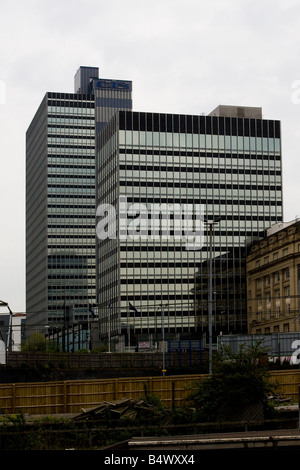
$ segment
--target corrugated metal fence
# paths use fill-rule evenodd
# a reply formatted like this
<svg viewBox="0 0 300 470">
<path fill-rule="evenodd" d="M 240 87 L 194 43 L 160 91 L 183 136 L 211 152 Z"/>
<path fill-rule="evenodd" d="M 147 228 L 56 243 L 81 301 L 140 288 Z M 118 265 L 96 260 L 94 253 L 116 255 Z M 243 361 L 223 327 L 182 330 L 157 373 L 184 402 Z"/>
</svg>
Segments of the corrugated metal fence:
<svg viewBox="0 0 300 470">
<path fill-rule="evenodd" d="M 185 376 L 123 378 L 76 381 L 70 381 L 35 383 L 7 384 L 0 384 L 0 413 L 17 413 L 22 411 L 22 413 L 48 415 L 46 414 L 78 413 L 85 409 L 94 407 L 103 401 L 112 401 L 124 398 L 135 398 L 140 399 L 145 397 L 145 391 L 159 397 L 164 405 L 169 407 L 182 405 L 185 399 L 191 391 L 193 385 L 205 375 L 187 375 Z M 271 382 L 278 385 L 276 392 L 298 400 L 298 389 L 300 382 L 300 371 L 296 371 L 280 371 L 272 372 Z"/>
<path fill-rule="evenodd" d="M 124 367 L 129 368 L 142 368 L 144 369 L 153 367 L 161 369 L 163 361 L 163 356 L 162 352 L 130 353 L 100 353 L 102 354 L 86 353 L 77 354 L 71 353 L 45 353 L 7 352 L 7 364 L 11 367 L 19 367 L 24 365 L 31 367 L 47 364 L 69 368 L 120 368 Z M 183 350 L 179 348 L 176 352 L 168 350 L 165 357 L 166 365 L 171 366 L 189 366 L 200 365 L 208 359 L 208 351 L 187 349 Z"/>
<path fill-rule="evenodd" d="M 291 357 L 295 355 L 295 360 L 299 352 L 300 340 L 300 331 L 296 332 L 277 333 L 267 334 L 257 334 L 235 335 L 224 335 L 218 337 L 218 349 L 220 350 L 222 346 L 230 347 L 233 353 L 238 353 L 242 345 L 247 348 L 258 345 L 266 350 L 267 353 L 270 358 L 279 359 L 277 358 L 285 359 L 289 361 Z M 298 365 L 299 361 L 297 361 Z"/>
</svg>

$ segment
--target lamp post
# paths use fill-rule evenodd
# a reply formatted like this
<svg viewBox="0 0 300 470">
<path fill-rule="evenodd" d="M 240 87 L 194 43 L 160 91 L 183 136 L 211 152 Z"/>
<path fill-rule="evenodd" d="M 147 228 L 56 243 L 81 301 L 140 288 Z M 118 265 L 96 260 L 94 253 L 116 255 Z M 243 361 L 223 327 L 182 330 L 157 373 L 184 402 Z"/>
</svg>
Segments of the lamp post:
<svg viewBox="0 0 300 470">
<path fill-rule="evenodd" d="M 7 307 L 9 311 L 9 325 L 8 329 L 7 338 L 6 350 L 9 351 L 10 347 L 11 338 L 12 330 L 12 319 L 13 313 L 10 308 L 7 302 L 0 300 L 0 307 Z"/>
<path fill-rule="evenodd" d="M 205 221 L 206 224 L 209 225 L 209 240 L 210 244 L 209 259 L 209 293 L 208 306 L 209 340 L 209 374 L 212 374 L 212 308 L 213 288 L 212 283 L 213 279 L 212 272 L 212 256 L 213 234 L 213 226 L 220 221 L 220 217 L 214 218 L 211 222 Z"/>
<path fill-rule="evenodd" d="M 165 337 L 164 320 L 164 306 L 165 305 L 161 304 L 162 314 L 162 338 L 163 356 L 163 368 L 162 370 L 163 374 L 163 378 L 165 375 L 166 370 L 165 367 Z"/>
</svg>

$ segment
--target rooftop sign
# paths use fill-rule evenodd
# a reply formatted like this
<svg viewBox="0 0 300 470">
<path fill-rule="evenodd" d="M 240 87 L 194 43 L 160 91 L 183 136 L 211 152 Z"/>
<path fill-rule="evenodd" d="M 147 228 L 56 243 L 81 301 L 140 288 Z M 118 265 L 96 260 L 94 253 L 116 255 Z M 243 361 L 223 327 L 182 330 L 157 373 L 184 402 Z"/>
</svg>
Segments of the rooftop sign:
<svg viewBox="0 0 300 470">
<path fill-rule="evenodd" d="M 97 89 L 110 89 L 122 91 L 131 91 L 132 87 L 132 85 L 131 81 L 117 80 L 104 79 L 94 80 L 94 87 Z"/>
</svg>

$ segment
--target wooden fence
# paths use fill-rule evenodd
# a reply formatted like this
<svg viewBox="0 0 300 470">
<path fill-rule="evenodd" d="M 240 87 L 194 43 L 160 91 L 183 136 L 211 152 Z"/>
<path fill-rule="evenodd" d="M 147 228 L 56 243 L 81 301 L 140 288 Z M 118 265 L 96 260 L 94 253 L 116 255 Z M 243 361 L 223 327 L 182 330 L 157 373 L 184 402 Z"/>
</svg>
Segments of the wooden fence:
<svg viewBox="0 0 300 470">
<path fill-rule="evenodd" d="M 0 413 L 15 413 L 22 412 L 28 414 L 52 415 L 70 413 L 79 413 L 84 409 L 95 407 L 103 401 L 113 401 L 125 398 L 133 398 L 140 399 L 145 397 L 145 392 L 158 396 L 163 404 L 169 407 L 182 405 L 185 399 L 189 394 L 195 382 L 200 380 L 205 375 L 186 375 L 180 376 L 102 379 L 97 380 L 49 382 L 40 383 L 0 384 Z M 276 392 L 298 401 L 298 390 L 300 382 L 300 371 L 272 371 L 271 382 L 278 385 Z"/>
<path fill-rule="evenodd" d="M 145 393 L 153 394 L 159 397 L 166 406 L 178 406 L 191 390 L 191 385 L 202 376 L 191 376 L 120 378 L 111 379 L 63 381 L 59 382 L 0 384 L 0 413 L 14 413 L 21 412 L 32 414 L 44 414 L 77 413 L 84 409 L 93 407 L 103 401 L 111 401 L 118 400 L 124 397 L 140 399 L 145 397 Z"/>
<path fill-rule="evenodd" d="M 294 401 L 298 403 L 300 380 L 300 370 L 290 369 L 292 370 L 277 370 L 271 372 L 270 382 L 276 386 L 275 393 L 283 395 L 283 396 L 293 398 L 293 402 Z"/>
</svg>

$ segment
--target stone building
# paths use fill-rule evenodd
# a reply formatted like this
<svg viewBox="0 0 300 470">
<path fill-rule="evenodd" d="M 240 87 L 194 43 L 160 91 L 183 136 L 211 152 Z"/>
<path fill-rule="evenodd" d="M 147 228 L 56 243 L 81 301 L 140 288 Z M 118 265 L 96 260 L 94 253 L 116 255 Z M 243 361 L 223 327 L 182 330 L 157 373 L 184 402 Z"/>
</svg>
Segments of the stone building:
<svg viewBox="0 0 300 470">
<path fill-rule="evenodd" d="M 299 313 L 299 290 L 300 268 L 300 220 L 277 224 L 267 230 L 266 237 L 252 245 L 251 251 L 247 259 L 247 287 L 248 333 L 251 334 L 289 332 L 299 331 L 300 318 Z"/>
</svg>

